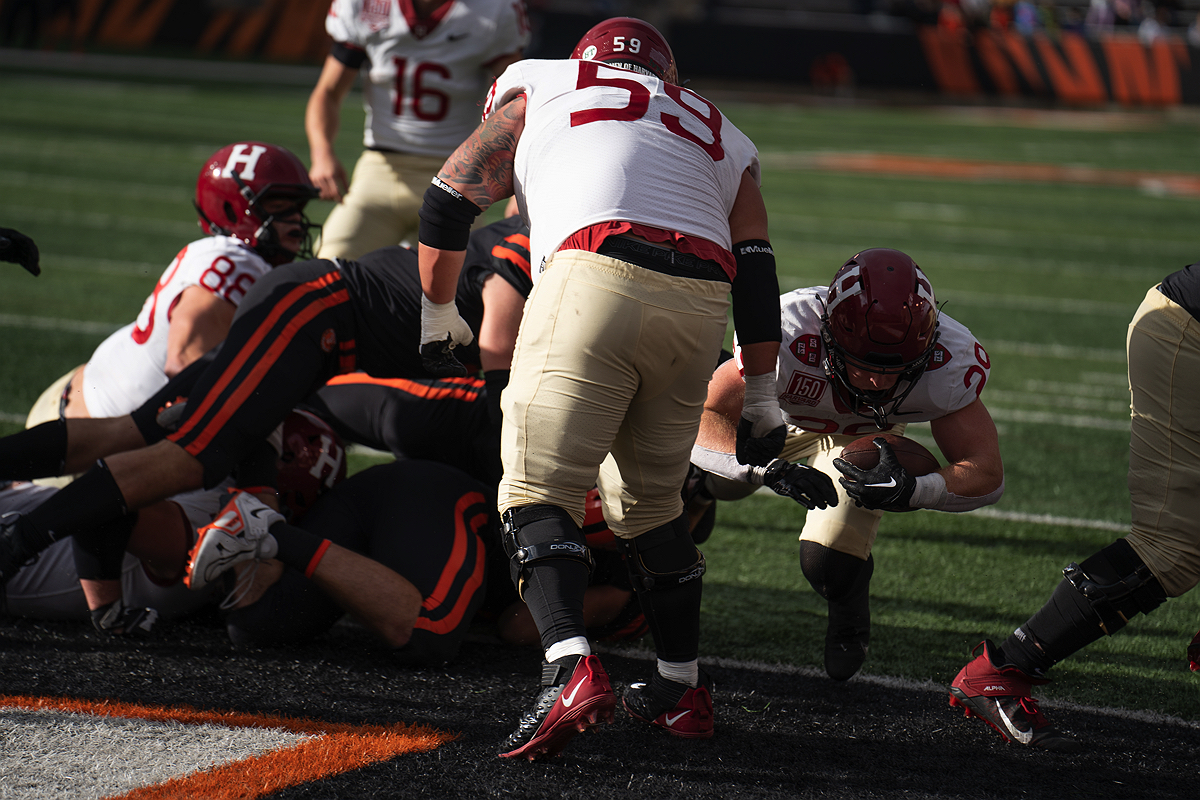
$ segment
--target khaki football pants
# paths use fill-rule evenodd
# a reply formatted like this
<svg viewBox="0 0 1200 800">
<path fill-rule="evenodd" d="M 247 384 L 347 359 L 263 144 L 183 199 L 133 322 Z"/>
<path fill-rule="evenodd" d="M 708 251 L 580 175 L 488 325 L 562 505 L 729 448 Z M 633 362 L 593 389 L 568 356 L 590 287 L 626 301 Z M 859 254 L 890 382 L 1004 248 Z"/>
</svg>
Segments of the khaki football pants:
<svg viewBox="0 0 1200 800">
<path fill-rule="evenodd" d="M 324 223 L 315 251 L 319 258 L 340 258 L 353 259 L 373 250 L 407 241 L 415 248 L 418 236 L 418 213 L 426 190 L 445 162 L 445 158 L 364 150 L 354 169 L 349 189 L 341 203 L 335 206 Z"/>
<path fill-rule="evenodd" d="M 1200 579 L 1200 322 L 1154 287 L 1148 292 L 1129 326 L 1127 337 L 1128 367 L 1132 398 L 1132 419 L 1128 483 L 1132 506 L 1132 529 L 1126 540 L 1159 580 L 1169 597 L 1179 596 L 1194 587 Z"/>
<path fill-rule="evenodd" d="M 615 534 L 628 539 L 676 519 L 682 512 L 681 493 L 709 382 L 724 338 L 729 283 L 668 276 L 594 253 L 571 250 L 554 254 L 529 297 L 518 336 L 509 383 L 502 396 L 503 422 L 501 444 L 504 473 L 498 497 L 499 509 L 548 503 L 568 511 L 578 526 L 583 524 L 585 494 L 598 483 L 605 517 Z"/>
<path fill-rule="evenodd" d="M 866 434 L 842 435 L 829 435 L 810 432 L 788 424 L 785 445 L 779 457 L 794 463 L 804 462 L 830 476 L 837 491 L 839 502 L 836 507 L 808 510 L 799 541 L 812 541 L 834 550 L 865 560 L 870 555 L 884 511 L 861 508 L 855 505 L 838 481 L 842 474 L 831 464 L 844 447 Z M 758 490 L 757 486 L 712 475 L 708 479 L 708 484 L 715 497 L 722 500 L 735 500 L 748 496 Z M 896 424 L 879 433 L 903 434 L 906 424 Z"/>
</svg>

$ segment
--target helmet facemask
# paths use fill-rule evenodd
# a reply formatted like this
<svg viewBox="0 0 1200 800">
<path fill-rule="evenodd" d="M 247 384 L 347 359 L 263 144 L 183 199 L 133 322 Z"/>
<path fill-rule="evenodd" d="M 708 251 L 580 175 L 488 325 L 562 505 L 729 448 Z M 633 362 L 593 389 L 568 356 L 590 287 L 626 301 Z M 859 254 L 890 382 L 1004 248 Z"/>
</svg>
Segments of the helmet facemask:
<svg viewBox="0 0 1200 800">
<path fill-rule="evenodd" d="M 838 270 L 822 303 L 821 333 L 825 349 L 822 365 L 838 396 L 854 413 L 871 418 L 879 429 L 887 428 L 889 415 L 895 414 L 914 388 L 930 362 L 939 337 L 939 312 L 930 282 L 911 257 L 895 249 L 872 248 L 858 252 Z M 849 369 L 872 375 L 895 376 L 895 383 L 886 389 L 866 389 L 854 386 Z"/>
<path fill-rule="evenodd" d="M 888 416 L 897 413 L 902 403 L 912 391 L 927 367 L 940 334 L 935 331 L 926 350 L 916 360 L 901 364 L 899 357 L 880 354 L 877 361 L 868 361 L 851 354 L 836 341 L 830 329 L 828 316 L 824 313 L 821 318 L 821 333 L 826 353 L 821 365 L 844 403 L 855 413 L 866 417 L 860 409 L 867 408 L 875 425 L 881 431 L 888 427 Z M 853 385 L 848 373 L 848 366 L 867 372 L 884 375 L 898 375 L 896 383 L 884 390 L 861 389 Z"/>
<path fill-rule="evenodd" d="M 296 258 L 305 259 L 313 258 L 312 248 L 314 239 L 313 229 L 320 231 L 321 226 L 310 222 L 303 211 L 308 201 L 316 196 L 315 190 L 302 186 L 281 186 L 270 183 L 256 195 L 244 182 L 236 170 L 231 170 L 230 175 L 247 204 L 245 214 L 260 223 L 254 234 L 256 243 L 253 249 L 274 266 L 289 262 Z M 298 251 L 294 253 L 283 245 L 274 225 L 276 221 L 299 226 L 303 237 L 302 243 Z M 264 206 L 265 201 L 278 200 L 293 200 L 290 205 L 274 212 L 268 212 Z M 300 216 L 298 220 L 287 219 L 296 215 Z"/>
</svg>

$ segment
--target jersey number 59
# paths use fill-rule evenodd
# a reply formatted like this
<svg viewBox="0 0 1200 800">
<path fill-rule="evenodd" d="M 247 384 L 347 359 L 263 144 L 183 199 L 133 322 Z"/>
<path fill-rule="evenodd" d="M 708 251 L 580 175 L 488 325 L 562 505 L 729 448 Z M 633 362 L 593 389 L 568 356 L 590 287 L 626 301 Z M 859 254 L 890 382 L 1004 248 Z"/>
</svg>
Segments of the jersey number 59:
<svg viewBox="0 0 1200 800">
<path fill-rule="evenodd" d="M 571 127 L 599 121 L 637 121 L 647 113 L 651 97 L 650 91 L 644 84 L 632 79 L 619 77 L 600 77 L 599 71 L 603 64 L 580 60 L 577 90 L 592 87 L 609 87 L 623 89 L 630 93 L 628 105 L 618 108 L 596 108 L 571 112 Z M 664 113 L 660 113 L 660 120 L 667 130 L 699 146 L 715 161 L 721 161 L 725 155 L 721 142 L 720 131 L 722 119 L 719 110 L 705 99 L 686 89 L 664 82 L 663 87 L 666 93 L 678 106 L 704 125 L 712 134 L 712 142 L 706 142 L 683 126 L 679 116 Z M 707 114 L 684 100 L 685 95 L 694 102 L 702 105 Z M 619 71 L 607 66 L 608 70 Z"/>
</svg>

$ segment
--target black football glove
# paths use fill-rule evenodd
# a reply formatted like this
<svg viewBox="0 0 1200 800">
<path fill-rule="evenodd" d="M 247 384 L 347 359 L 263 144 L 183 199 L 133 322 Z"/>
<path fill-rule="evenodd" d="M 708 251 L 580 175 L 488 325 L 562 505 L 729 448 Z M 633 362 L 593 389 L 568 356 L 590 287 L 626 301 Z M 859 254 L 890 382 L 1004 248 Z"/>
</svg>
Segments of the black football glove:
<svg viewBox="0 0 1200 800">
<path fill-rule="evenodd" d="M 760 436 L 753 436 L 754 422 L 742 416 L 737 431 L 735 456 L 739 463 L 754 466 L 768 466 L 779 455 L 785 443 L 786 437 L 786 426 L 782 424 Z"/>
<path fill-rule="evenodd" d="M 37 246 L 31 238 L 12 229 L 0 228 L 0 260 L 18 264 L 35 276 L 40 275 L 39 254 Z"/>
<path fill-rule="evenodd" d="M 881 436 L 872 440 L 880 453 L 879 463 L 871 470 L 863 470 L 840 458 L 834 459 L 833 464 L 845 477 L 839 478 L 839 482 L 858 506 L 870 509 L 898 512 L 918 510 L 908 505 L 916 486 L 916 480 L 899 463 L 890 445 Z"/>
<path fill-rule="evenodd" d="M 788 497 L 810 510 L 817 508 L 822 509 L 838 505 L 838 495 L 830 477 L 819 470 L 805 465 L 791 463 L 783 459 L 775 459 L 767 466 L 763 478 L 763 484 L 782 496 Z"/>
</svg>

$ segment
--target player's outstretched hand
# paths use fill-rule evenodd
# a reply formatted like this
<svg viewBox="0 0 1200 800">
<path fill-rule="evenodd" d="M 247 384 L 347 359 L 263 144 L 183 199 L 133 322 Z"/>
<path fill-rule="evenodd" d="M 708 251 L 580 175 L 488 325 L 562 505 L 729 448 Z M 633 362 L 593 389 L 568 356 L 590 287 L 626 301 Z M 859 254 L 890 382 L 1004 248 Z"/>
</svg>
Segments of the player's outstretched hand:
<svg viewBox="0 0 1200 800">
<path fill-rule="evenodd" d="M 810 510 L 816 508 L 821 509 L 838 505 L 838 495 L 830 477 L 820 470 L 804 465 L 791 463 L 783 459 L 775 459 L 767 467 L 763 477 L 763 484 L 782 496 L 789 497 Z"/>
<path fill-rule="evenodd" d="M 35 276 L 40 275 L 39 252 L 37 246 L 31 238 L 12 229 L 0 228 L 0 260 L 18 264 Z"/>
<path fill-rule="evenodd" d="M 839 482 L 857 505 L 865 508 L 897 512 L 917 510 L 909 505 L 916 486 L 916 479 L 901 466 L 892 448 L 885 439 L 878 437 L 873 440 L 880 453 L 879 463 L 870 470 L 863 470 L 841 458 L 834 459 L 833 464 L 843 475 Z"/>
</svg>

